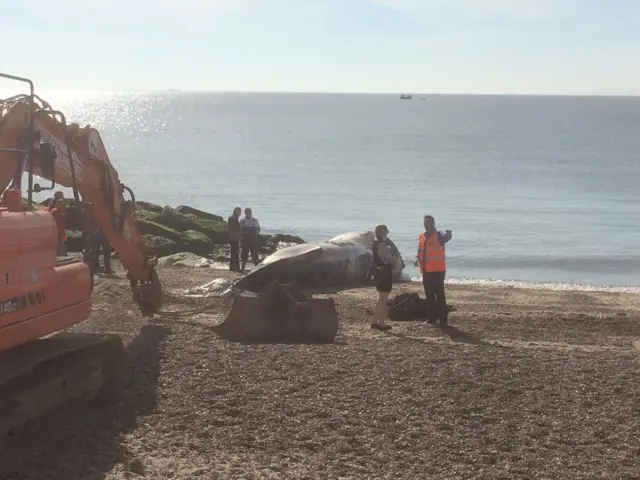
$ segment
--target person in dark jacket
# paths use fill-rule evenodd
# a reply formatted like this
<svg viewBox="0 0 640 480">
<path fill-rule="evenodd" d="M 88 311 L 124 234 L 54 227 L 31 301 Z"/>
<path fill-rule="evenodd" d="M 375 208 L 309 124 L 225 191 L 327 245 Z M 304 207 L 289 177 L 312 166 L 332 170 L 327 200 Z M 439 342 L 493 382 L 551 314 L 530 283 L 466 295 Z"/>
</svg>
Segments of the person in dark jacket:
<svg viewBox="0 0 640 480">
<path fill-rule="evenodd" d="M 239 218 L 241 214 L 241 207 L 235 207 L 232 214 L 228 219 L 228 227 L 230 246 L 230 271 L 240 271 L 240 250 L 241 228 Z"/>
<path fill-rule="evenodd" d="M 64 196 L 62 192 L 58 190 L 45 209 L 53 216 L 56 223 L 58 236 L 57 253 L 57 257 L 63 257 L 67 255 L 67 243 L 66 226 L 65 211 Z"/>
<path fill-rule="evenodd" d="M 110 263 L 112 251 L 111 245 L 109 240 L 102 230 L 99 226 L 94 232 L 93 237 L 93 249 L 94 271 L 98 270 L 100 266 L 100 251 L 103 254 L 104 268 L 106 274 L 113 274 L 114 272 L 111 268 Z"/>
<path fill-rule="evenodd" d="M 373 259 L 376 284 L 376 289 L 379 293 L 379 297 L 375 307 L 373 321 L 370 328 L 381 330 L 388 330 L 392 327 L 386 323 L 388 312 L 388 308 L 387 304 L 389 293 L 391 292 L 393 282 L 392 273 L 398 259 L 393 255 L 387 241 L 388 229 L 385 224 L 376 225 L 375 232 L 376 237 L 373 243 L 372 248 Z"/>
</svg>

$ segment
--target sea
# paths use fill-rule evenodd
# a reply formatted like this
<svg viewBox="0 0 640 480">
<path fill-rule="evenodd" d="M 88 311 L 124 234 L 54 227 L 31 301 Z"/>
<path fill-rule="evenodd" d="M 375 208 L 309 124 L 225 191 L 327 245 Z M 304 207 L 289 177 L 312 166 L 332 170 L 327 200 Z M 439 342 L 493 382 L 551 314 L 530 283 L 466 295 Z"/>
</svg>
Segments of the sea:
<svg viewBox="0 0 640 480">
<path fill-rule="evenodd" d="M 404 273 L 413 278 L 420 276 L 413 264 L 424 215 L 434 215 L 438 229 L 451 229 L 454 237 L 447 245 L 448 283 L 500 284 L 538 288 L 628 291 L 640 292 L 640 97 L 484 96 L 414 94 L 412 100 L 402 100 L 396 94 L 312 94 L 165 92 L 88 92 L 54 91 L 44 98 L 72 121 L 97 127 L 123 182 L 133 190 L 138 199 L 164 205 L 186 204 L 227 217 L 235 206 L 251 207 L 266 233 L 285 232 L 302 236 L 307 241 L 321 241 L 348 231 L 372 230 L 377 223 L 386 224 L 407 265 Z"/>
</svg>

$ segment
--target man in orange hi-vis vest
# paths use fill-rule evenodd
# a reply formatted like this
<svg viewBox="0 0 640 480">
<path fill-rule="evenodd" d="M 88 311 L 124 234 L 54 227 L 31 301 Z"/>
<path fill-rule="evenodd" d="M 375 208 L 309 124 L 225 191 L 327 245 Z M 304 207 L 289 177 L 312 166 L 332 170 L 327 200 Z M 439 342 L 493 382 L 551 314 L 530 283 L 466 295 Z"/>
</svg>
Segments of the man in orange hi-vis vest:
<svg viewBox="0 0 640 480">
<path fill-rule="evenodd" d="M 430 315 L 428 323 L 435 324 L 438 317 L 443 325 L 447 323 L 448 312 L 444 288 L 444 282 L 446 271 L 445 245 L 452 237 L 452 231 L 447 229 L 445 234 L 436 229 L 434 218 L 430 215 L 425 215 L 424 220 L 425 232 L 419 236 L 418 255 L 415 263 L 420 269 L 422 276 L 425 295 L 428 302 Z"/>
</svg>

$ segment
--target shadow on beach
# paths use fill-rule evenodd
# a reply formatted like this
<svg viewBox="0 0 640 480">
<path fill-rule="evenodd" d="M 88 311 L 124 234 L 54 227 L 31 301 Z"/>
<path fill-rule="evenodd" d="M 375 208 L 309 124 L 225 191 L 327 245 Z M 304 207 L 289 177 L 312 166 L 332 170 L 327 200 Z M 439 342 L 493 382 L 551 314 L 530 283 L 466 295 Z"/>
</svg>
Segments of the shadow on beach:
<svg viewBox="0 0 640 480">
<path fill-rule="evenodd" d="M 465 332 L 451 325 L 445 325 L 433 326 L 437 328 L 447 336 L 455 343 L 461 343 L 471 345 L 494 347 L 508 349 L 508 347 L 488 342 L 480 338 Z M 426 344 L 432 344 L 433 342 L 424 338 L 406 335 L 397 331 L 391 330 L 389 334 L 405 341 Z"/>
<path fill-rule="evenodd" d="M 121 444 L 122 435 L 137 426 L 138 417 L 152 411 L 156 406 L 158 382 L 162 345 L 170 332 L 169 328 L 158 325 L 143 325 L 137 337 L 126 348 L 128 367 L 128 379 L 120 395 L 119 401 L 105 406 L 98 401 L 70 409 L 55 420 L 56 432 L 49 432 L 46 428 L 22 448 L 20 458 L 16 458 L 12 466 L 4 464 L 3 469 L 9 469 L 0 476 L 4 480 L 17 480 L 25 478 L 33 478 L 33 474 L 51 479 L 70 480 L 82 478 L 102 479 L 119 463 L 124 464 L 126 469 L 143 477 L 142 466 L 130 461 Z"/>
</svg>

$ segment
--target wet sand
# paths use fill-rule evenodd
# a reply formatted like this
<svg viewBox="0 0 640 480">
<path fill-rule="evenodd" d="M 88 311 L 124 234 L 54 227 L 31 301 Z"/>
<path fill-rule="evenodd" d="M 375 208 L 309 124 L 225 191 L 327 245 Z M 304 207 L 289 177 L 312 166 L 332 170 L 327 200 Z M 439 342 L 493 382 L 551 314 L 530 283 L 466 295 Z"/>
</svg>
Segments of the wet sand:
<svg viewBox="0 0 640 480">
<path fill-rule="evenodd" d="M 394 322 L 390 333 L 371 330 L 366 320 L 376 299 L 373 287 L 329 292 L 336 300 L 340 321 L 339 335 L 332 345 L 245 345 L 220 340 L 209 328 L 223 319 L 230 309 L 231 299 L 187 300 L 168 295 L 166 310 L 184 313 L 144 321 L 130 300 L 128 285 L 120 268 L 115 280 L 101 279 L 95 290 L 93 316 L 75 330 L 119 332 L 125 340 L 130 360 L 130 379 L 119 403 L 78 413 L 58 432 L 61 439 L 47 450 L 38 449 L 27 463 L 2 479 L 78 479 L 357 478 L 375 479 L 534 478 L 640 478 L 640 296 L 631 294 L 539 291 L 504 287 L 447 286 L 448 301 L 456 308 L 446 329 L 415 322 Z M 167 292 L 202 284 L 227 272 L 166 268 L 159 271 Z M 396 286 L 393 292 L 421 291 L 418 284 Z"/>
</svg>

